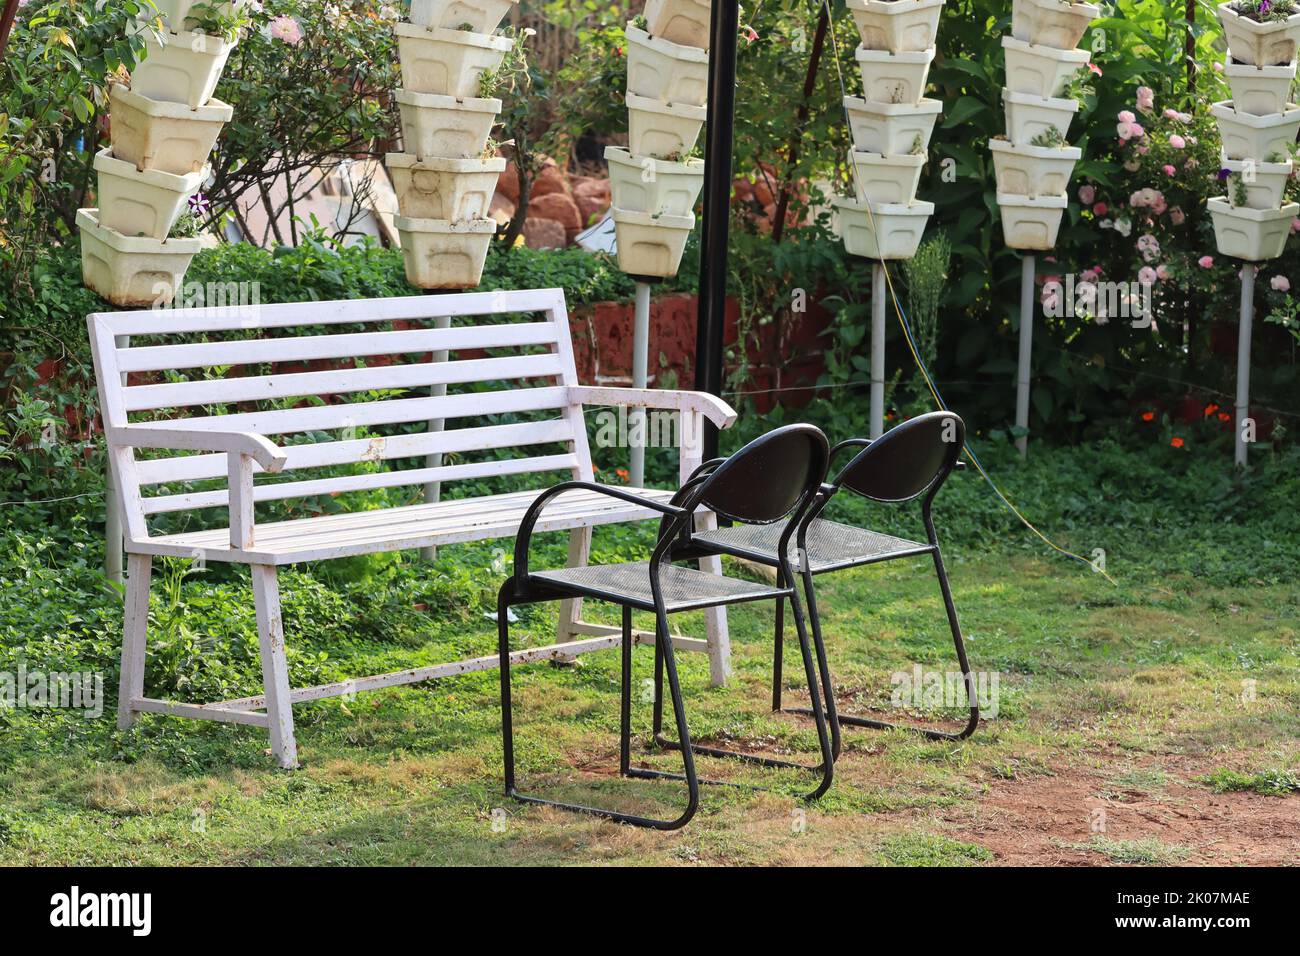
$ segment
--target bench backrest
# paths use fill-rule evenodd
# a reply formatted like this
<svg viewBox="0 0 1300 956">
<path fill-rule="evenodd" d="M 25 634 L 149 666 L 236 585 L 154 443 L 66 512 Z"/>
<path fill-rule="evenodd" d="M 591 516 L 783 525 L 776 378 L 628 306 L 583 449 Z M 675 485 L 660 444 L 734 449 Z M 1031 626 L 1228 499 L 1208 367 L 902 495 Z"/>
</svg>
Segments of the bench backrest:
<svg viewBox="0 0 1300 956">
<path fill-rule="evenodd" d="M 568 389 L 578 383 L 563 290 L 550 289 L 362 300 L 106 313 L 88 316 L 104 422 L 110 427 L 146 421 L 154 426 L 248 432 L 266 436 L 287 450 L 285 473 L 328 469 L 326 475 L 260 474 L 254 485 L 256 502 L 556 470 L 590 481 L 593 470 L 580 406 L 571 402 Z M 226 455 L 203 453 L 151 453 L 153 457 L 110 446 L 110 459 L 124 508 L 124 527 L 132 539 L 146 537 L 149 515 L 226 506 L 229 498 L 225 482 L 197 490 L 188 483 L 226 477 Z M 414 458 L 414 467 L 380 468 L 375 463 Z M 439 457 L 486 451 L 479 459 L 448 462 Z"/>
</svg>

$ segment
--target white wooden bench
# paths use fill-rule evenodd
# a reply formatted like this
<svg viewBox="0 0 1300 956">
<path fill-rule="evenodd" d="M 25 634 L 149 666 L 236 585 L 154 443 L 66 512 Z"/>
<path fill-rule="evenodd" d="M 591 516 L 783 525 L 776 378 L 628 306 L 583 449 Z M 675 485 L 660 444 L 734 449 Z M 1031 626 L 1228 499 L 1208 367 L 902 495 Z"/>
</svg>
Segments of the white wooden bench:
<svg viewBox="0 0 1300 956">
<path fill-rule="evenodd" d="M 578 382 L 563 292 L 555 289 L 259 306 L 105 313 L 88 316 L 113 483 L 122 517 L 128 572 L 118 723 L 125 730 L 142 711 L 266 727 L 280 765 L 297 764 L 291 704 L 496 667 L 495 655 L 300 689 L 289 688 L 276 570 L 286 564 L 513 536 L 535 490 L 437 500 L 441 482 L 552 472 L 538 487 L 568 478 L 594 480 L 583 409 L 586 404 L 676 410 L 680 443 L 681 476 L 697 467 L 703 418 L 726 428 L 736 416 L 725 402 L 704 393 L 581 386 Z M 154 555 L 251 565 L 263 674 L 262 695 L 207 704 L 165 701 L 144 696 L 149 587 Z M 569 530 L 569 565 L 586 563 L 594 525 L 660 517 L 656 512 L 595 494 L 570 494 L 545 513 L 538 530 Z M 260 523 L 253 512 L 259 502 L 408 486 L 415 504 Z M 568 659 L 579 653 L 618 646 L 617 628 L 583 622 L 576 600 L 562 608 L 558 644 L 516 651 L 513 660 Z M 676 646 L 708 652 L 715 684 L 727 678 L 729 652 L 725 616 L 711 613 L 705 639 L 675 638 Z M 215 509 L 217 528 L 151 534 L 151 516 Z M 138 457 L 140 448 L 190 452 L 168 457 Z M 473 419 L 513 414 L 519 421 L 484 424 Z M 459 357 L 467 350 L 490 350 L 487 357 Z M 392 468 L 401 459 L 416 459 L 411 468 Z M 287 481 L 272 474 L 308 471 Z M 474 460 L 443 460 L 488 451 Z M 646 491 L 664 501 L 671 491 Z M 284 370 L 299 363 L 318 370 Z"/>
</svg>

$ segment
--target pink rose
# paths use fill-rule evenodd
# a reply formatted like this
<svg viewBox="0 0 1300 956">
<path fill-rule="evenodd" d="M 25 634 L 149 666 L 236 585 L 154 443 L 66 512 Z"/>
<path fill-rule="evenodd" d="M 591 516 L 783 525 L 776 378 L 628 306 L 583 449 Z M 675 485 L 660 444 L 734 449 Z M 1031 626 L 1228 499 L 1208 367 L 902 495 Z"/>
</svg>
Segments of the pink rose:
<svg viewBox="0 0 1300 956">
<path fill-rule="evenodd" d="M 297 20 L 287 15 L 280 15 L 275 17 L 270 21 L 269 30 L 272 38 L 281 40 L 292 46 L 299 44 L 304 39 L 301 27 Z"/>
<path fill-rule="evenodd" d="M 1130 124 L 1132 131 L 1132 135 L 1139 138 L 1145 135 L 1145 131 L 1141 124 L 1135 122 Z"/>
<path fill-rule="evenodd" d="M 1179 112 L 1171 108 L 1167 108 L 1163 111 L 1163 115 L 1166 119 L 1175 120 L 1179 118 Z"/>
<path fill-rule="evenodd" d="M 1155 268 L 1156 275 L 1159 280 L 1164 281 L 1169 279 L 1171 274 L 1165 264 L 1160 264 Z"/>
<path fill-rule="evenodd" d="M 1199 266 L 1204 269 L 1208 269 L 1212 267 L 1214 263 L 1213 257 L 1204 254 L 1198 261 Z"/>
<path fill-rule="evenodd" d="M 1300 232 L 1300 218 L 1296 219 L 1293 219 L 1291 223 L 1291 233 Z"/>
<path fill-rule="evenodd" d="M 1108 211 L 1108 205 L 1104 202 L 1098 202 L 1093 208 L 1094 215 L 1098 217 L 1102 217 L 1106 215 Z M 1293 228 L 1296 222 L 1300 222 L 1300 219 L 1293 221 Z"/>
<path fill-rule="evenodd" d="M 1119 122 L 1116 127 L 1117 135 L 1121 142 L 1126 142 L 1134 136 L 1133 125 L 1129 123 Z"/>
<path fill-rule="evenodd" d="M 1185 215 L 1180 207 L 1174 207 L 1169 210 L 1170 221 L 1175 225 L 1181 225 L 1185 220 Z"/>
<path fill-rule="evenodd" d="M 1156 270 L 1149 266 L 1144 266 L 1139 271 L 1138 276 L 1139 282 L 1145 285 L 1152 285 L 1156 282 L 1157 276 Z"/>
<path fill-rule="evenodd" d="M 1175 167 L 1170 164 L 1165 164 L 1163 167 L 1163 171 L 1166 175 L 1171 177 L 1175 175 L 1177 171 Z"/>
<path fill-rule="evenodd" d="M 1169 145 L 1175 149 L 1182 149 L 1186 146 L 1186 142 L 1183 137 L 1177 134 L 1172 134 L 1169 138 Z"/>
<path fill-rule="evenodd" d="M 1126 110 L 1122 110 L 1117 115 L 1117 119 L 1124 124 L 1133 124 L 1137 118 L 1132 111 Z"/>
<path fill-rule="evenodd" d="M 1094 186 L 1090 185 L 1082 185 L 1078 191 L 1078 197 L 1081 203 L 1085 205 L 1090 205 L 1094 202 L 1096 191 Z"/>
<path fill-rule="evenodd" d="M 1282 275 L 1274 275 L 1270 281 L 1270 285 L 1273 290 L 1281 292 L 1287 292 L 1290 288 L 1290 284 L 1288 278 Z"/>
<path fill-rule="evenodd" d="M 1139 110 L 1144 111 L 1150 111 L 1154 105 L 1154 91 L 1149 87 L 1144 86 L 1137 89 L 1136 102 Z"/>
</svg>

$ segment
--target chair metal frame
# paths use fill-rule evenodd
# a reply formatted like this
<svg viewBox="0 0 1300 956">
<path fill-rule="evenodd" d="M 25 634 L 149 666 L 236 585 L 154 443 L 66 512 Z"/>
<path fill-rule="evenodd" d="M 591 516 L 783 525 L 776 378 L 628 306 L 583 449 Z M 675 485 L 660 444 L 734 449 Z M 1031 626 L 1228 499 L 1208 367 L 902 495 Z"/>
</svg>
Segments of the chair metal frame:
<svg viewBox="0 0 1300 956">
<path fill-rule="evenodd" d="M 860 449 L 831 482 L 823 484 L 802 518 L 797 532 L 798 564 L 808 608 L 827 710 L 835 713 L 833 750 L 837 760 L 842 748 L 839 732 L 840 725 L 913 732 L 933 740 L 959 741 L 968 738 L 978 727 L 980 713 L 974 682 L 932 515 L 933 500 L 951 473 L 966 467 L 959 457 L 964 446 L 964 422 L 951 412 L 932 412 L 907 421 L 879 439 L 853 438 L 838 442 L 830 451 L 831 462 L 846 449 Z M 969 718 L 961 731 L 950 731 L 889 722 L 838 712 L 832 679 L 826 657 L 813 580 L 815 575 L 925 554 L 932 556 L 957 657 L 968 696 Z M 928 542 L 913 549 L 855 559 L 824 568 L 813 568 L 807 556 L 806 542 L 808 530 L 843 487 L 872 466 L 885 442 L 896 442 L 911 429 L 933 427 L 940 419 L 954 421 L 956 433 L 938 470 L 914 492 L 898 498 L 877 498 L 847 485 L 849 490 L 879 501 L 902 503 L 920 498 L 922 518 Z M 782 706 L 784 625 L 783 602 L 778 600 L 774 639 L 772 711 L 808 715 L 809 708 Z M 716 542 L 705 542 L 693 538 L 691 553 L 726 554 L 778 569 L 778 585 L 784 572 L 771 554 L 738 547 L 722 547 Z M 707 475 L 726 459 L 713 459 L 698 466 L 694 476 Z"/>
<path fill-rule="evenodd" d="M 786 522 L 780 540 L 784 546 L 803 526 L 801 520 L 824 480 L 830 451 L 824 435 L 812 425 L 791 425 L 763 435 L 706 474 L 698 474 L 685 483 L 669 504 L 621 489 L 582 481 L 561 482 L 541 494 L 526 513 L 515 541 L 514 573 L 503 585 L 497 598 L 505 793 L 523 803 L 553 807 L 659 830 L 675 830 L 685 825 L 698 809 L 700 784 L 717 782 L 698 778 L 694 755 L 734 757 L 766 766 L 793 767 L 820 774 L 818 786 L 804 798 L 818 799 L 833 783 L 836 729 L 818 693 L 818 660 L 824 660 L 824 652 L 815 655 L 797 589 L 789 585 L 760 590 L 755 595 L 702 600 L 669 612 L 661 580 L 663 566 L 682 559 L 677 553 L 695 528 L 697 510 L 748 523 Z M 514 752 L 508 610 L 515 605 L 568 599 L 577 597 L 605 601 L 622 606 L 619 774 L 628 778 L 681 780 L 687 784 L 687 806 L 677 818 L 664 819 L 539 797 L 518 789 Z M 774 598 L 791 602 L 811 693 L 809 712 L 817 724 L 821 761 L 815 767 L 698 745 L 691 741 L 668 622 L 669 613 Z M 651 599 L 541 578 L 529 572 L 529 551 L 534 527 L 545 506 L 560 495 L 575 488 L 593 491 L 651 508 L 662 514 L 659 536 L 648 565 Z M 632 610 L 652 612 L 655 616 L 655 663 L 654 740 L 659 746 L 682 753 L 682 774 L 631 767 L 631 714 Z M 773 448 L 793 433 L 802 435 L 809 447 L 806 481 L 773 504 L 781 513 L 765 521 L 753 520 L 752 501 L 728 502 L 726 492 L 739 486 L 752 496 L 761 490 L 753 480 L 738 482 L 735 474 Z M 678 740 L 663 737 L 663 680 L 666 675 Z M 786 581 L 795 580 L 788 559 L 780 561 Z"/>
</svg>

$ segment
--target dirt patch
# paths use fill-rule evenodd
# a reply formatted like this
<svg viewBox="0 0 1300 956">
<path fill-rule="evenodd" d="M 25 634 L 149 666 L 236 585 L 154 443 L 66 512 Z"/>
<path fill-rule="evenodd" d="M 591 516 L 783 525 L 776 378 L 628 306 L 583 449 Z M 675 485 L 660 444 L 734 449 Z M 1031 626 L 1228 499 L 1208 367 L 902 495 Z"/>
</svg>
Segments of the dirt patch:
<svg viewBox="0 0 1300 956">
<path fill-rule="evenodd" d="M 939 816 L 948 835 L 988 847 L 1001 865 L 1110 865 L 1128 863 L 1207 865 L 1294 865 L 1300 862 L 1300 838 L 1294 824 L 1300 817 L 1300 795 L 1270 797 L 1252 793 L 1217 793 L 1193 782 L 1217 766 L 1181 757 L 1158 757 L 1135 762 L 1106 761 L 1090 768 L 1051 766 L 1047 775 L 988 781 L 986 791 L 970 803 L 945 809 Z"/>
</svg>

